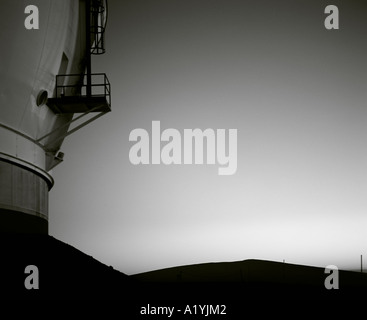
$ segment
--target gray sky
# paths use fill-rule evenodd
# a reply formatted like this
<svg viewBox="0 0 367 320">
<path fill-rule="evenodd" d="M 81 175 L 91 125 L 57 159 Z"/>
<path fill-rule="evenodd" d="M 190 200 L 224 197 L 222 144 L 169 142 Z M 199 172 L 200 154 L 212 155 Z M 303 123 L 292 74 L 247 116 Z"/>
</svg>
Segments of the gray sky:
<svg viewBox="0 0 367 320">
<path fill-rule="evenodd" d="M 109 0 L 109 18 L 106 33 L 106 55 L 93 57 L 93 72 L 106 72 L 112 87 L 112 112 L 67 138 L 63 145 L 64 162 L 54 169 L 55 185 L 50 194 L 50 234 L 128 274 L 179 265 L 215 261 L 230 261 L 254 258 L 323 266 L 334 264 L 341 268 L 359 268 L 359 254 L 367 254 L 367 196 L 366 152 L 367 128 L 367 86 L 366 67 L 367 5 L 365 1 L 332 1 L 339 8 L 340 30 L 326 30 L 324 25 L 326 1 L 256 1 L 200 0 L 162 1 L 158 0 L 124 1 Z M 129 133 L 136 128 L 144 128 L 150 133 L 153 119 L 161 121 L 161 129 L 174 128 L 180 131 L 197 128 L 238 129 L 238 169 L 233 176 L 218 176 L 217 165 L 132 165 L 129 160 L 129 150 L 134 143 L 129 141 Z"/>
</svg>

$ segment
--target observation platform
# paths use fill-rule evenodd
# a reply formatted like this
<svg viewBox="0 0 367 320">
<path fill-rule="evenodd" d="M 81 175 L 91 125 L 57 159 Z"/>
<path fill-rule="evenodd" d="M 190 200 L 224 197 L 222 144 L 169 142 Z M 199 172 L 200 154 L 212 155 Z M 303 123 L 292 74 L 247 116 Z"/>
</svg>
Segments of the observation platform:
<svg viewBox="0 0 367 320">
<path fill-rule="evenodd" d="M 105 73 L 98 73 L 96 74 L 91 74 L 91 82 L 90 87 L 85 83 L 86 75 L 75 74 L 63 75 L 56 75 L 56 97 L 47 99 L 47 106 L 56 114 L 72 113 L 107 112 L 111 111 L 111 91 L 110 84 Z"/>
</svg>

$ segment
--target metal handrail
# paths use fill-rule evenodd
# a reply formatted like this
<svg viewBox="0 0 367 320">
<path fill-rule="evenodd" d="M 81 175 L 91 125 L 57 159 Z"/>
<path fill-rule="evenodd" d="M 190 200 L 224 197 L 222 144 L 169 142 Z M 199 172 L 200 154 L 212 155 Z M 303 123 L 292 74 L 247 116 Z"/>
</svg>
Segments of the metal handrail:
<svg viewBox="0 0 367 320">
<path fill-rule="evenodd" d="M 84 82 L 85 74 L 61 74 L 56 76 L 56 98 L 62 98 L 66 96 L 76 96 L 87 97 L 87 95 L 82 93 L 82 88 L 87 88 L 87 84 Z M 111 92 L 110 83 L 105 73 L 91 73 L 92 81 L 90 87 L 92 88 L 91 93 L 92 91 L 91 97 L 102 96 L 106 97 L 109 105 L 110 105 Z M 74 88 L 79 90 L 79 94 L 75 95 L 76 94 L 66 94 L 66 88 Z M 93 94 L 93 87 L 103 87 L 104 89 L 103 91 Z M 70 82 L 70 79 L 74 77 L 77 79 L 77 83 L 71 84 L 64 84 L 64 82 Z M 103 80 L 95 81 L 96 78 L 103 76 Z M 65 80 L 69 79 L 69 81 Z"/>
</svg>

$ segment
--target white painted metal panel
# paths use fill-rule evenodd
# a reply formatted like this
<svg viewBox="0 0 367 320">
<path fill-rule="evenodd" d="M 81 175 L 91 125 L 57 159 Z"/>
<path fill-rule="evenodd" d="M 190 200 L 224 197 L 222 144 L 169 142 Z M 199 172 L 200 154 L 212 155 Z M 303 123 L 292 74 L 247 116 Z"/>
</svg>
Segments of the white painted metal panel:
<svg viewBox="0 0 367 320">
<path fill-rule="evenodd" d="M 41 90 L 46 90 L 50 98 L 54 95 L 55 77 L 59 73 L 63 55 L 67 57 L 68 62 L 64 71 L 68 73 L 84 73 L 82 61 L 85 53 L 85 41 L 84 12 L 79 8 L 84 6 L 82 1 L 68 0 L 36 0 L 31 3 L 39 8 L 39 30 L 27 30 L 24 25 L 24 21 L 27 16 L 24 12 L 25 7 L 29 4 L 23 1 L 3 0 L 0 3 L 0 11 L 5 13 L 0 21 L 0 40 L 2 47 L 0 54 L 0 113 L 0 124 L 3 128 L 1 133 L 7 135 L 5 139 L 0 139 L 0 152 L 5 152 L 46 170 L 45 152 L 40 152 L 38 145 L 31 146 L 29 141 L 20 136 L 16 132 L 36 140 L 60 126 L 70 121 L 73 115 L 55 115 L 46 105 L 37 106 L 36 102 L 37 96 Z M 53 146 L 54 151 L 60 148 L 63 140 L 59 140 L 57 145 Z M 54 136 L 40 141 L 41 144 L 46 144 Z M 7 134 L 4 133 L 5 128 L 12 128 Z M 66 132 L 68 127 L 61 129 Z M 12 139 L 8 135 L 15 135 Z"/>
</svg>

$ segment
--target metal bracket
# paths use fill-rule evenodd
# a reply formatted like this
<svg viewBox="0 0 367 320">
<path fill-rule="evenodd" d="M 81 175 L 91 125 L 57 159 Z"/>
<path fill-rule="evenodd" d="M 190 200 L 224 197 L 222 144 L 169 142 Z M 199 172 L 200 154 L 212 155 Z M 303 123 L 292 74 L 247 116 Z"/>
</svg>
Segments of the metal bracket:
<svg viewBox="0 0 367 320">
<path fill-rule="evenodd" d="M 84 122 L 72 129 L 53 140 L 45 145 L 44 144 L 44 148 L 47 152 L 48 147 L 57 141 L 61 140 L 85 126 L 91 122 L 97 119 L 107 113 L 108 112 L 101 112 L 96 115 L 90 119 Z M 68 122 L 54 129 L 50 132 L 43 136 L 37 140 L 35 141 L 38 143 L 54 133 L 60 129 L 68 126 L 72 123 L 76 121 L 99 108 L 100 107 L 96 107 L 80 115 Z"/>
</svg>

